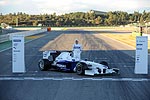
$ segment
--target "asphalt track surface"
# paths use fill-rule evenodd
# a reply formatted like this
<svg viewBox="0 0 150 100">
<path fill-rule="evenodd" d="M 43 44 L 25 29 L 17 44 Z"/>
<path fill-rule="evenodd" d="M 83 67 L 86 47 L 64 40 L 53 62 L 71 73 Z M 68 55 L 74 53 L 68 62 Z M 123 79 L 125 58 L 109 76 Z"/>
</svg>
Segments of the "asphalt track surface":
<svg viewBox="0 0 150 100">
<path fill-rule="evenodd" d="M 97 62 L 104 60 L 108 61 L 111 67 L 116 67 L 120 69 L 120 75 L 98 75 L 93 77 L 89 76 L 80 76 L 75 73 L 69 73 L 54 71 L 44 71 L 40 72 L 37 65 L 40 58 L 42 58 L 42 52 L 39 51 L 39 49 L 51 40 L 52 40 L 61 34 L 65 33 L 66 34 L 92 34 L 94 32 L 87 31 L 81 31 L 72 30 L 68 31 L 55 31 L 48 33 L 46 32 L 44 37 L 34 40 L 25 44 L 25 55 L 26 73 L 22 74 L 14 74 L 11 72 L 12 60 L 12 56 L 11 49 L 1 52 L 0 53 L 0 62 L 1 66 L 0 73 L 0 100 L 150 100 L 150 74 L 146 75 L 135 75 L 134 72 L 134 63 L 135 65 L 134 58 L 124 53 L 124 51 L 129 52 L 135 52 L 131 50 L 111 50 L 112 46 L 100 39 L 98 40 L 109 50 L 91 50 L 83 51 L 82 56 L 83 60 L 85 58 Z M 150 73 L 150 67 L 149 70 Z"/>
</svg>

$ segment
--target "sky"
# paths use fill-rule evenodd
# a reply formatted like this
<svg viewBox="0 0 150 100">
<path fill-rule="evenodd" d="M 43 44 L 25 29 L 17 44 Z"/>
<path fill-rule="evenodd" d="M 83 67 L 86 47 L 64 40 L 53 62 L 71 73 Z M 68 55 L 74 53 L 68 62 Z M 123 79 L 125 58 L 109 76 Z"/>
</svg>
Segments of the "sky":
<svg viewBox="0 0 150 100">
<path fill-rule="evenodd" d="M 87 12 L 90 10 L 95 10 L 107 12 L 110 11 L 123 11 L 127 12 L 132 13 L 135 11 L 143 12 L 145 10 L 149 12 L 150 12 L 150 0 L 0 0 L 0 13 L 4 14 L 21 12 L 29 14 L 43 14 L 48 13 L 46 14 L 51 14 L 55 13 L 59 15 L 59 14 L 63 14 L 73 12 Z"/>
</svg>

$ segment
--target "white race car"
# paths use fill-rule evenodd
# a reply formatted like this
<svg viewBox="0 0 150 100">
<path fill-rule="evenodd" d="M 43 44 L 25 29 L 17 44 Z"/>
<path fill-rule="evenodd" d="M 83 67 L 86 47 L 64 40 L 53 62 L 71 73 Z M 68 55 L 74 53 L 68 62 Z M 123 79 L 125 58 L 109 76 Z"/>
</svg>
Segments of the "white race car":
<svg viewBox="0 0 150 100">
<path fill-rule="evenodd" d="M 117 68 L 109 68 L 108 63 L 104 61 L 103 61 L 99 63 L 94 62 L 85 60 L 75 61 L 75 60 L 72 56 L 72 52 L 68 52 L 52 51 L 44 51 L 43 54 L 43 59 L 40 60 L 38 64 L 38 65 L 40 69 L 40 70 L 45 71 L 43 70 L 55 69 L 60 71 L 64 71 L 69 72 L 67 71 L 75 72 L 80 75 L 89 75 L 106 74 L 117 74 L 119 73 L 119 69 Z"/>
</svg>

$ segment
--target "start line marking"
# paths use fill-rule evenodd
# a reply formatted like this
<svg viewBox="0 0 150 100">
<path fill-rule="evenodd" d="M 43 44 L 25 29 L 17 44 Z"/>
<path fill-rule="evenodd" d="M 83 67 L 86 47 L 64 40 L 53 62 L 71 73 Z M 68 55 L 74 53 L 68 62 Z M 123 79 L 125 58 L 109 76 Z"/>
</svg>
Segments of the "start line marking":
<svg viewBox="0 0 150 100">
<path fill-rule="evenodd" d="M 137 82 L 142 81 L 150 81 L 150 79 L 146 78 L 81 78 L 67 77 L 60 78 L 48 77 L 0 77 L 0 81 L 4 80 L 8 80 L 12 81 L 13 79 L 15 81 L 20 80 L 18 81 L 25 80 L 37 80 L 38 81 L 43 80 L 47 80 L 60 81 L 67 80 L 78 81 L 82 81 L 86 80 L 91 81 L 133 81 Z"/>
</svg>

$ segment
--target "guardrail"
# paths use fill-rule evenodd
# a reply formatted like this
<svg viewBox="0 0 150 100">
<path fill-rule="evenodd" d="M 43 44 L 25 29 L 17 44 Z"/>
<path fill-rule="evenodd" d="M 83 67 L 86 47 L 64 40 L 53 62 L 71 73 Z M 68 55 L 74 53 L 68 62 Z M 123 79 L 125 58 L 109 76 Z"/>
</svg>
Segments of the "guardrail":
<svg viewBox="0 0 150 100">
<path fill-rule="evenodd" d="M 24 37 L 29 36 L 41 33 L 47 31 L 46 29 L 41 29 L 37 30 L 29 31 L 17 32 L 4 35 L 0 35 L 0 43 L 5 42 L 11 40 L 12 40 L 12 36 L 15 35 L 22 35 L 26 36 Z"/>
</svg>

